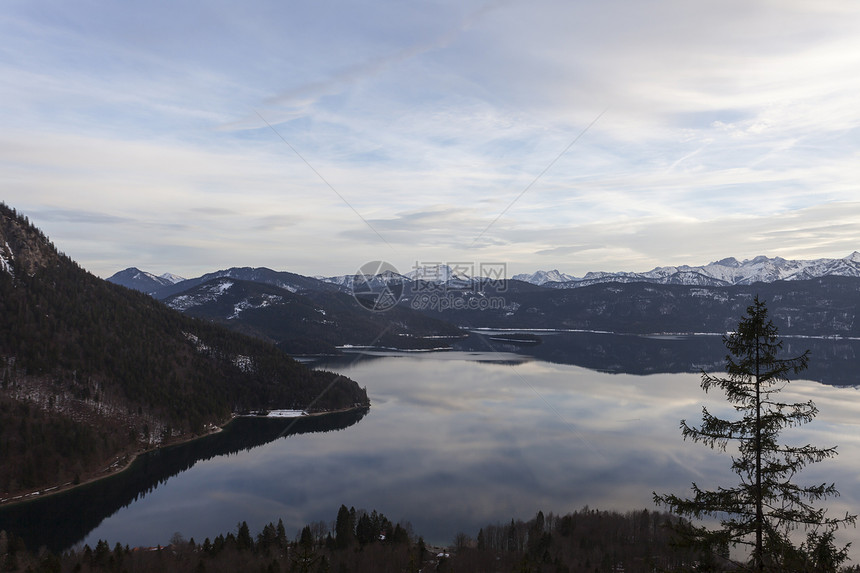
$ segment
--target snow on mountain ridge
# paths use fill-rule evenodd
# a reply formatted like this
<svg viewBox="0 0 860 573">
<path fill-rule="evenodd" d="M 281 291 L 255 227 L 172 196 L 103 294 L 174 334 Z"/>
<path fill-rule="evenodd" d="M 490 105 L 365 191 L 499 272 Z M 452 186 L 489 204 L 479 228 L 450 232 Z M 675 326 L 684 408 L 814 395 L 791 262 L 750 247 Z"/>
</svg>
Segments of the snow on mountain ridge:
<svg viewBox="0 0 860 573">
<path fill-rule="evenodd" d="M 168 272 L 166 272 L 158 276 L 158 278 L 163 279 L 173 284 L 186 280 L 185 278 L 175 274 Z"/>
<path fill-rule="evenodd" d="M 446 264 L 427 264 L 429 265 L 417 266 L 413 270 L 402 275 L 411 280 L 420 280 L 432 282 L 445 282 L 451 280 L 467 280 L 471 279 L 463 272 L 458 273 L 455 269 Z"/>
<path fill-rule="evenodd" d="M 563 273 L 556 269 L 549 271 L 544 271 L 540 270 L 532 274 L 519 274 L 512 277 L 513 280 L 518 280 L 538 285 L 542 285 L 548 282 L 566 282 L 576 280 L 578 279 L 574 276 Z"/>
<path fill-rule="evenodd" d="M 353 275 L 340 275 L 338 276 L 327 277 L 323 276 L 315 276 L 315 278 L 323 282 L 336 285 L 345 288 L 351 288 L 352 285 Z"/>
<path fill-rule="evenodd" d="M 658 267 L 646 272 L 588 272 L 581 280 L 571 276 L 570 280 L 554 281 L 555 288 L 569 288 L 607 282 L 649 282 L 671 284 L 688 284 L 704 285 L 710 280 L 712 286 L 729 285 L 746 285 L 758 282 L 773 282 L 779 280 L 799 280 L 831 276 L 845 276 L 860 277 L 860 252 L 854 251 L 850 256 L 840 259 L 788 260 L 781 257 L 770 258 L 762 255 L 741 261 L 731 257 L 693 268 L 689 265 Z M 512 278 L 541 285 L 551 281 L 541 280 L 550 273 L 538 270 L 537 273 L 516 275 Z"/>
<path fill-rule="evenodd" d="M 609 282 L 643 282 L 705 286 L 747 285 L 756 282 L 772 282 L 778 280 L 800 280 L 831 276 L 843 276 L 860 277 L 860 251 L 856 251 L 841 259 L 788 260 L 781 257 L 770 258 L 762 255 L 742 261 L 729 257 L 700 266 L 661 266 L 645 272 L 620 272 L 590 271 L 581 279 L 555 269 L 514 275 L 511 279 L 552 288 L 571 288 Z M 461 283 L 466 286 L 475 280 L 462 270 L 445 264 L 417 266 L 403 275 L 380 276 L 378 280 L 424 281 L 438 283 Z M 228 278 L 270 283 L 293 292 L 311 288 L 300 282 L 303 277 L 295 276 L 297 282 L 265 279 L 264 274 L 280 274 L 268 269 L 253 269 L 246 267 L 217 271 L 195 279 L 203 281 L 218 278 Z M 149 292 L 153 290 L 152 282 L 162 285 L 182 283 L 185 279 L 169 272 L 159 276 L 132 267 L 115 275 L 107 280 Z M 355 274 L 329 277 L 317 276 L 317 280 L 347 289 L 351 288 Z M 7 248 L 10 256 L 4 257 L 4 250 L 0 244 L 0 271 L 11 272 L 11 250 Z"/>
<path fill-rule="evenodd" d="M 400 274 L 390 270 L 386 270 L 373 276 L 369 275 L 364 276 L 358 273 L 352 275 L 320 276 L 314 277 L 319 280 L 348 289 L 352 288 L 357 278 L 364 284 L 379 284 L 379 281 L 421 281 L 439 283 L 453 281 L 471 281 L 470 277 L 464 273 L 457 273 L 455 269 L 445 264 L 432 264 L 413 268 L 413 270 L 404 274 Z"/>
<path fill-rule="evenodd" d="M 171 280 L 164 275 L 160 277 L 148 272 L 140 270 L 136 267 L 130 267 L 112 275 L 106 279 L 107 281 L 144 292 L 150 293 L 166 285 L 173 284 Z"/>
</svg>

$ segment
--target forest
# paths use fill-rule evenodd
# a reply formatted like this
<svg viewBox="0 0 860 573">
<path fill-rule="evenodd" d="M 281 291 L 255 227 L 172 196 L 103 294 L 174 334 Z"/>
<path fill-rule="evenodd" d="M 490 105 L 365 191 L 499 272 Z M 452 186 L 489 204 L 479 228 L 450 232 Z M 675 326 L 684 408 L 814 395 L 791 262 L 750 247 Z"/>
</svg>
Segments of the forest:
<svg viewBox="0 0 860 573">
<path fill-rule="evenodd" d="M 93 276 L 55 248 L 42 232 L 7 206 L 0 204 L 0 242 L 4 263 L 0 278 L 0 414 L 0 500 L 17 491 L 78 481 L 129 454 L 167 442 L 204 434 L 229 420 L 233 414 L 256 409 L 284 408 L 322 411 L 368 405 L 367 393 L 352 380 L 327 372 L 311 371 L 271 344 L 171 310 L 145 294 L 114 285 Z"/>
<path fill-rule="evenodd" d="M 334 521 L 311 523 L 289 538 L 282 521 L 265 525 L 260 531 L 253 534 L 246 522 L 238 523 L 236 529 L 205 540 L 186 539 L 181 532 L 164 532 L 170 544 L 152 548 L 132 548 L 100 540 L 94 547 L 84 546 L 58 555 L 42 550 L 30 550 L 19 539 L 0 533 L 0 560 L 5 571 L 62 572 L 233 572 L 237 571 L 340 573 L 437 571 L 454 573 L 507 572 L 560 573 L 619 571 L 630 573 L 657 571 L 719 570 L 722 564 L 709 561 L 695 551 L 678 547 L 672 525 L 679 519 L 669 514 L 644 510 L 622 513 L 586 508 L 562 515 L 539 512 L 529 521 L 511 519 L 510 523 L 487 524 L 472 535 L 461 532 L 454 535 L 448 547 L 430 547 L 408 522 L 394 523 L 381 513 L 341 506 Z"/>
</svg>

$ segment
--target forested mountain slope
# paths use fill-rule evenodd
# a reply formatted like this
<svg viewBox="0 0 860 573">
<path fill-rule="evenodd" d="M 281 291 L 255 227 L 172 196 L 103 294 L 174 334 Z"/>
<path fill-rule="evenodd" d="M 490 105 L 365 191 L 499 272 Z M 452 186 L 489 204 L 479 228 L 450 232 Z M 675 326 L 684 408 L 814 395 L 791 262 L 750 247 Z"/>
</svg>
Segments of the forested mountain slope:
<svg viewBox="0 0 860 573">
<path fill-rule="evenodd" d="M 860 332 L 860 277 L 827 276 L 815 279 L 717 287 L 640 283 L 604 283 L 572 289 L 558 289 L 537 287 L 513 280 L 497 285 L 484 285 L 481 290 L 451 291 L 444 296 L 463 300 L 449 300 L 444 308 L 429 306 L 422 311 L 461 326 L 521 329 L 560 329 L 604 331 L 639 334 L 658 333 L 723 333 L 732 329 L 737 318 L 756 296 L 766 300 L 781 333 L 788 335 L 858 337 Z M 484 300 L 499 303 L 482 309 L 478 303 Z M 400 304 L 410 304 L 410 300 L 405 297 Z"/>
<path fill-rule="evenodd" d="M 240 332 L 273 342 L 287 352 L 297 354 L 338 353 L 336 346 L 376 346 L 404 349 L 422 349 L 446 347 L 449 341 L 464 336 L 462 331 L 454 325 L 420 313 L 407 307 L 395 307 L 384 313 L 371 312 L 360 306 L 351 295 L 343 292 L 325 290 L 296 293 L 270 283 L 261 283 L 222 277 L 209 280 L 163 300 L 165 304 L 188 315 L 213 321 Z"/>
<path fill-rule="evenodd" d="M 163 439 L 203 432 L 208 426 L 226 421 L 233 412 L 256 408 L 299 408 L 332 409 L 367 403 L 367 394 L 352 381 L 331 374 L 311 371 L 268 343 L 229 331 L 210 323 L 182 315 L 142 293 L 108 283 L 88 273 L 56 249 L 39 230 L 8 206 L 0 204 L 0 460 L 0 493 L 52 484 L 81 477 L 120 453 L 159 443 Z"/>
</svg>

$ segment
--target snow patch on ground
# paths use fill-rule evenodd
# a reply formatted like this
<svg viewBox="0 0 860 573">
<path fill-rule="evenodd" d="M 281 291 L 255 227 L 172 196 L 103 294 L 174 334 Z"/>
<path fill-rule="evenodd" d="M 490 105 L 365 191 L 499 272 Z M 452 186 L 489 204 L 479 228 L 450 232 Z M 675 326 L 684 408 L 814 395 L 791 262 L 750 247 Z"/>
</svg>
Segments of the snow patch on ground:
<svg viewBox="0 0 860 573">
<path fill-rule="evenodd" d="M 193 334 L 188 332 L 183 332 L 184 336 L 195 345 L 195 349 L 199 352 L 206 353 L 210 351 L 210 347 L 201 341 L 200 338 Z"/>
<path fill-rule="evenodd" d="M 233 282 L 228 280 L 224 280 L 200 289 L 197 293 L 186 295 L 179 295 L 167 303 L 168 306 L 176 310 L 185 311 L 193 307 L 217 300 L 222 295 L 233 286 Z"/>
<path fill-rule="evenodd" d="M 232 363 L 243 372 L 252 372 L 254 369 L 254 365 L 252 357 L 241 355 L 237 355 L 232 358 Z"/>
<path fill-rule="evenodd" d="M 302 410 L 290 410 L 285 409 L 281 410 L 270 410 L 266 417 L 290 418 L 304 416 L 308 414 Z"/>
<path fill-rule="evenodd" d="M 175 432 L 168 433 L 168 428 L 157 418 L 149 414 L 134 414 L 130 412 L 125 401 L 112 394 L 99 383 L 88 381 L 79 381 L 75 378 L 71 385 L 36 376 L 18 376 L 3 393 L 18 401 L 28 403 L 47 413 L 61 415 L 78 423 L 93 424 L 97 420 L 112 420 L 122 422 L 137 434 L 137 439 L 150 445 L 158 445 L 162 440 Z M 151 431 L 147 437 L 140 430 L 145 424 Z M 89 392 L 86 398 L 79 392 L 84 388 Z M 5 360 L 7 367 L 13 363 L 11 357 Z M 5 361 L 0 356 L 0 365 Z"/>
<path fill-rule="evenodd" d="M 505 316 L 513 316 L 521 306 L 519 303 L 514 302 L 504 307 L 505 312 Z"/>
<path fill-rule="evenodd" d="M 242 300 L 234 305 L 234 313 L 226 318 L 230 319 L 235 319 L 239 317 L 240 313 L 246 310 L 267 307 L 275 303 L 282 301 L 282 297 L 277 295 L 263 294 L 261 302 L 255 303 L 252 302 L 248 299 Z"/>
<path fill-rule="evenodd" d="M 176 297 L 172 300 L 167 303 L 168 306 L 176 310 L 181 311 L 185 311 L 190 308 L 198 304 L 198 297 L 194 297 L 190 295 L 181 295 Z"/>
<path fill-rule="evenodd" d="M 5 245 L 5 248 L 0 249 L 0 271 L 9 273 L 14 279 L 14 273 L 12 264 L 14 259 L 13 253 L 7 241 L 4 241 Z"/>
</svg>

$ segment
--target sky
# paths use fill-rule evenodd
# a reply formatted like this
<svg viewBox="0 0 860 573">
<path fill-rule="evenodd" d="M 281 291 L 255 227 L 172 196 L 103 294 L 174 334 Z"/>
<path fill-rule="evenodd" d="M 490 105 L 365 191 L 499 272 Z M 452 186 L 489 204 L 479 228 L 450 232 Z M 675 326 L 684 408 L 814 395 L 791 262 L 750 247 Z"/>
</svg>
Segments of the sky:
<svg viewBox="0 0 860 573">
<path fill-rule="evenodd" d="M 308 275 L 352 274 L 367 261 L 385 260 L 403 272 L 431 263 L 505 264 L 508 274 L 556 269 L 579 277 L 590 271 L 645 271 L 661 265 L 701 265 L 727 257 L 842 258 L 860 246 L 860 2 L 846 1 L 749 0 L 457 1 L 324 0 L 311 2 L 5 2 L 0 18 L 0 199 L 29 217 L 65 253 L 102 278 L 129 266 L 190 277 L 234 266 L 261 266 Z"/>
</svg>

